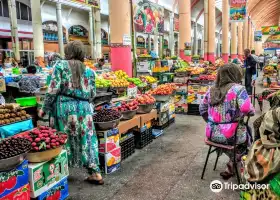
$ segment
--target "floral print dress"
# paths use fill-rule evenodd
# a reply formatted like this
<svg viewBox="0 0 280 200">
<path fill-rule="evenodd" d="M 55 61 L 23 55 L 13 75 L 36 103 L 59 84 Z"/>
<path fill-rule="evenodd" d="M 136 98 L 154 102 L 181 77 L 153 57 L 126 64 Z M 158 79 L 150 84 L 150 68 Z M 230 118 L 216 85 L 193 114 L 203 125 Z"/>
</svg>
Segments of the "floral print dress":
<svg viewBox="0 0 280 200">
<path fill-rule="evenodd" d="M 68 141 L 66 145 L 70 167 L 86 167 L 89 171 L 90 174 L 97 172 L 100 172 L 99 166 L 98 149 L 98 142 L 93 122 L 93 106 L 89 102 L 95 95 L 95 77 L 94 72 L 90 69 L 86 67 L 84 74 L 81 78 L 81 89 L 74 89 L 72 86 L 72 73 L 67 61 L 63 60 L 57 62 L 56 66 L 54 68 L 50 84 L 45 99 L 43 107 L 43 111 L 52 115 L 54 120 L 53 123 L 56 129 L 68 134 Z"/>
<path fill-rule="evenodd" d="M 206 94 L 202 103 L 200 106 L 200 114 L 203 115 L 208 112 L 208 121 L 206 127 L 206 134 L 207 138 L 211 139 L 211 141 L 221 144 L 229 145 L 233 145 L 234 141 L 234 137 L 237 126 L 238 126 L 237 138 L 237 144 L 242 144 L 246 143 L 248 138 L 247 129 L 245 125 L 242 124 L 238 125 L 237 119 L 251 112 L 254 112 L 254 109 L 252 105 L 249 97 L 246 91 L 245 87 L 238 84 L 234 84 L 229 90 L 223 103 L 219 105 L 214 107 L 210 105 L 210 89 Z"/>
</svg>

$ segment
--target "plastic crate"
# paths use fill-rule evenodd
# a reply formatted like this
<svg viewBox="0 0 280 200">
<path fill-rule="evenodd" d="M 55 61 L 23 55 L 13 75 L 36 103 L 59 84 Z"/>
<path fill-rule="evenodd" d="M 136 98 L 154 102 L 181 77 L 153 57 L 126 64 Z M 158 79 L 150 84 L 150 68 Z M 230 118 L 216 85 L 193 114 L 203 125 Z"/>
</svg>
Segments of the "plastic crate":
<svg viewBox="0 0 280 200">
<path fill-rule="evenodd" d="M 135 146 L 134 135 L 132 134 L 128 134 L 126 138 L 123 140 L 122 140 L 120 144 L 121 148 L 121 159 L 122 161 L 129 157 L 130 156 L 134 153 L 135 153 Z"/>
<path fill-rule="evenodd" d="M 199 116 L 200 114 L 199 109 L 199 105 L 195 104 L 188 104 L 188 110 L 187 114 L 190 115 L 195 115 Z"/>
<path fill-rule="evenodd" d="M 26 97 L 14 99 L 16 100 L 16 104 L 17 103 L 22 107 L 32 106 L 36 106 L 37 105 L 37 101 L 35 96 L 33 97 Z"/>
<path fill-rule="evenodd" d="M 141 133 L 142 132 L 136 132 L 136 131 L 134 132 L 135 140 L 135 146 L 137 149 L 141 149 L 148 145 L 149 144 L 153 141 L 152 132 L 152 128 L 150 128 L 148 129 Z"/>
<path fill-rule="evenodd" d="M 162 130 L 163 130 L 169 127 L 169 121 L 166 122 L 162 125 L 158 125 L 157 121 L 156 120 L 153 126 L 153 129 Z"/>
<path fill-rule="evenodd" d="M 169 118 L 169 126 L 175 123 L 175 118 L 171 118 L 170 120 Z"/>
</svg>

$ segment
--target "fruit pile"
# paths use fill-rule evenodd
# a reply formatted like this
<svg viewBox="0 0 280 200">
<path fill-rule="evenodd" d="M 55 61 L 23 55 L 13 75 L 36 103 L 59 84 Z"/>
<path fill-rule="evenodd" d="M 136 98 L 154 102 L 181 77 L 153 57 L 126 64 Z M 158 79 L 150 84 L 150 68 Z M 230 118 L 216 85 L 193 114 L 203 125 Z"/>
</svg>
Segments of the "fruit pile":
<svg viewBox="0 0 280 200">
<path fill-rule="evenodd" d="M 106 73 L 102 73 L 102 77 L 107 80 L 113 80 L 117 78 L 115 74 L 113 73 L 115 72 L 108 72 Z"/>
<path fill-rule="evenodd" d="M 140 76 L 140 80 L 141 78 L 142 82 L 146 82 L 150 84 L 157 82 L 157 79 L 151 76 Z"/>
<path fill-rule="evenodd" d="M 111 87 L 128 87 L 129 86 L 129 82 L 125 79 L 117 79 L 113 80 L 110 80 L 111 84 Z"/>
<path fill-rule="evenodd" d="M 128 77 L 127 73 L 121 70 L 117 70 L 119 71 L 115 71 L 115 75 L 116 75 L 118 79 L 127 79 Z"/>
<path fill-rule="evenodd" d="M 95 83 L 97 88 L 103 88 L 110 87 L 111 83 L 110 81 L 102 78 L 97 78 Z"/>
<path fill-rule="evenodd" d="M 20 108 L 16 108 L 11 104 L 7 104 L 5 105 L 1 105 L 0 108 L 0 125 L 4 125 L 16 122 L 23 120 L 25 120 L 29 118 L 31 118 L 31 116 L 27 114 L 25 110 L 21 110 Z"/>
<path fill-rule="evenodd" d="M 136 100 L 137 100 L 140 105 L 154 104 L 156 100 L 154 97 L 148 94 L 145 94 L 137 96 Z"/>
<path fill-rule="evenodd" d="M 24 138 L 12 138 L 14 137 L 0 141 L 0 160 L 2 159 L 6 159 L 12 157 L 25 153 L 26 153 L 31 150 L 31 142 Z"/>
<path fill-rule="evenodd" d="M 32 146 L 32 151 L 38 152 L 39 151 L 44 151 L 46 150 L 58 148 L 60 146 L 66 144 L 67 139 L 67 135 L 59 132 L 58 133 L 56 129 L 49 128 L 51 127 L 39 126 L 41 127 L 36 128 L 31 131 L 26 135 L 23 136 L 30 141 Z"/>
<path fill-rule="evenodd" d="M 200 75 L 198 79 L 201 80 L 215 80 L 216 79 L 216 75 Z"/>
<path fill-rule="evenodd" d="M 138 101 L 134 100 L 130 101 L 124 101 L 120 104 L 122 105 L 117 107 L 117 108 L 119 112 L 123 112 L 137 110 L 138 108 Z"/>
<path fill-rule="evenodd" d="M 273 73 L 274 71 L 274 67 L 272 66 L 268 66 L 270 65 L 264 67 L 264 73 L 268 74 L 269 73 Z"/>
<path fill-rule="evenodd" d="M 106 122 L 116 120 L 120 118 L 121 116 L 121 115 L 118 111 L 111 109 L 103 109 L 99 111 L 93 116 L 93 121 L 96 122 Z"/>
<path fill-rule="evenodd" d="M 127 78 L 127 81 L 132 83 L 139 87 L 143 87 L 146 85 L 139 79 L 141 78 Z"/>
<path fill-rule="evenodd" d="M 176 88 L 176 86 L 172 84 L 165 84 L 161 85 L 156 88 L 152 91 L 151 92 L 152 95 L 171 95 Z"/>
<path fill-rule="evenodd" d="M 193 68 L 193 69 L 191 73 L 191 75 L 197 75 L 201 74 L 205 72 L 205 69 L 200 67 L 197 67 Z"/>
</svg>

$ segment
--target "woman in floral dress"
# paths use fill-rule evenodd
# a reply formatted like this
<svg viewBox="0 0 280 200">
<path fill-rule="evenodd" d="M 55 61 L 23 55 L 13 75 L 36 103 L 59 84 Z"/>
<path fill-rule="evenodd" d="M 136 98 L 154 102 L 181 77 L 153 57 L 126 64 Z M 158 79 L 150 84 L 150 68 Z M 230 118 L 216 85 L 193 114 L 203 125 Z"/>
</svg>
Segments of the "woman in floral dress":
<svg viewBox="0 0 280 200">
<path fill-rule="evenodd" d="M 245 125 L 238 124 L 238 120 L 245 115 L 252 114 L 254 113 L 254 109 L 244 86 L 239 84 L 242 80 L 241 68 L 234 64 L 228 64 L 221 67 L 218 71 L 217 79 L 215 85 L 211 87 L 205 96 L 203 101 L 200 106 L 200 113 L 207 123 L 206 128 L 206 136 L 210 141 L 221 144 L 228 145 L 233 145 L 235 140 L 235 133 L 237 126 L 238 126 L 237 136 L 237 151 L 239 155 L 242 155 L 247 149 L 248 142 L 250 141 L 248 130 Z M 228 170 L 220 174 L 225 180 L 233 176 L 233 155 L 231 151 L 225 151 L 223 152 L 229 156 L 230 162 L 227 164 Z"/>
<path fill-rule="evenodd" d="M 54 124 L 58 131 L 62 131 L 68 134 L 68 141 L 66 147 L 68 154 L 69 163 L 70 167 L 86 167 L 88 170 L 90 175 L 86 180 L 94 184 L 103 184 L 103 182 L 99 167 L 98 148 L 98 142 L 93 122 L 93 107 L 89 102 L 95 95 L 95 76 L 93 71 L 85 66 L 83 62 L 85 55 L 83 44 L 79 41 L 74 41 L 65 46 L 65 56 L 66 60 L 61 60 L 57 62 L 54 68 L 50 84 L 47 92 L 42 110 L 39 115 L 43 116 L 46 113 L 51 113 L 54 118 Z"/>
</svg>

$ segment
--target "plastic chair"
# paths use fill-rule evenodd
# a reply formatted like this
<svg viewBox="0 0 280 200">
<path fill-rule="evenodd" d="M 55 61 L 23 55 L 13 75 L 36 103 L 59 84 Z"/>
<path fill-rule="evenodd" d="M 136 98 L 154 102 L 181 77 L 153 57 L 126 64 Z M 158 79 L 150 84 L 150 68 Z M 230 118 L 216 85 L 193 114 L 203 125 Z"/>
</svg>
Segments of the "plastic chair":
<svg viewBox="0 0 280 200">
<path fill-rule="evenodd" d="M 238 122 L 237 129 L 236 127 L 234 138 L 234 144 L 232 145 L 226 145 L 215 143 L 211 141 L 207 138 L 205 138 L 205 142 L 209 147 L 208 153 L 206 158 L 203 170 L 201 177 L 201 179 L 203 179 L 207 165 L 210 154 L 211 154 L 221 149 L 223 149 L 233 151 L 234 155 L 234 161 L 233 165 L 237 179 L 239 185 L 240 183 L 240 178 L 237 166 L 236 155 L 236 150 L 237 144 L 236 146 L 237 139 L 236 135 L 237 135 L 238 128 L 241 122 L 243 123 L 244 122 L 244 118 L 243 118 L 236 122 Z M 216 165 L 217 167 L 218 160 L 221 155 L 218 151 L 214 167 L 214 172 L 216 169 Z M 245 121 L 245 126 L 248 127 L 248 124 L 250 117 L 249 115 L 246 122 Z M 251 139 L 253 138 L 251 137 L 253 136 L 249 135 Z M 215 148 L 212 150 L 213 146 Z M 233 122 L 228 122 L 231 123 L 235 123 Z M 212 134 L 210 137 L 211 138 Z M 250 135 L 250 132 L 249 133 Z"/>
</svg>

